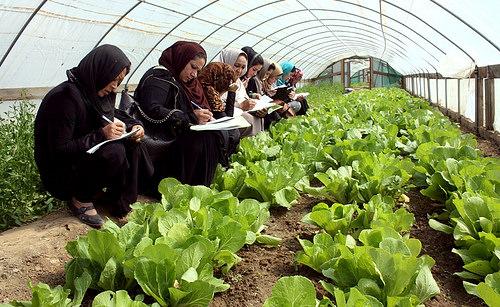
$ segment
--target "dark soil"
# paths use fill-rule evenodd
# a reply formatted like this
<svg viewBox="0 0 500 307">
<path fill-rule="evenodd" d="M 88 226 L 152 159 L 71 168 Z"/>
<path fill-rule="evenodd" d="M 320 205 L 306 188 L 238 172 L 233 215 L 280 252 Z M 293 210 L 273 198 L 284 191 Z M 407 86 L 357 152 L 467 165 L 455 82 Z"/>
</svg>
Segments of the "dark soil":
<svg viewBox="0 0 500 307">
<path fill-rule="evenodd" d="M 482 153 L 485 157 L 500 157 L 500 147 L 495 141 L 488 139 L 483 138 L 479 136 L 474 132 L 476 131 L 471 130 L 464 126 L 460 126 L 460 130 L 464 133 L 470 133 L 475 135 L 476 137 L 477 143 L 477 147 Z"/>
<path fill-rule="evenodd" d="M 244 248 L 237 254 L 244 259 L 232 269 L 224 279 L 232 287 L 227 291 L 216 296 L 210 306 L 214 307 L 231 306 L 261 306 L 271 294 L 272 287 L 281 276 L 302 275 L 315 281 L 319 280 L 320 275 L 306 267 L 296 267 L 294 260 L 294 254 L 302 249 L 296 237 L 311 240 L 318 228 L 299 222 L 304 217 L 318 201 L 307 197 L 303 197 L 289 210 L 282 208 L 272 208 L 270 221 L 265 233 L 282 238 L 282 244 L 277 247 L 268 247 L 255 244 Z"/>
</svg>

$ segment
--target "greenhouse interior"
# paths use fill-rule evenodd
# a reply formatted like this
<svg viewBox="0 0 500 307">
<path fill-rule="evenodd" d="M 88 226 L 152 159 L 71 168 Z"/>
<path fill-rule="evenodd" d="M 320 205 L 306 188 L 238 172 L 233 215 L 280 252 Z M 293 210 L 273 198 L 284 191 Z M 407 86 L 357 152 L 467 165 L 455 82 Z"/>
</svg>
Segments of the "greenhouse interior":
<svg viewBox="0 0 500 307">
<path fill-rule="evenodd" d="M 0 306 L 264 306 L 268 307 L 343 306 L 500 306 L 500 23 L 496 20 L 500 7 L 499 0 L 183 0 L 37 0 L 0 0 Z"/>
</svg>

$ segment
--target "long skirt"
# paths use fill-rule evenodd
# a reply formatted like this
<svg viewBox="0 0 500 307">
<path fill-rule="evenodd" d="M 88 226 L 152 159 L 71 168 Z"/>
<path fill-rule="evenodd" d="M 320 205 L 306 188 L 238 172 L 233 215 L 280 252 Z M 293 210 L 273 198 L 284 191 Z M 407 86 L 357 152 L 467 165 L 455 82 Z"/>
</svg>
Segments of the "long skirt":
<svg viewBox="0 0 500 307">
<path fill-rule="evenodd" d="M 158 196 L 157 188 L 159 183 L 163 178 L 172 177 L 185 184 L 210 186 L 215 174 L 217 164 L 224 162 L 224 140 L 220 133 L 216 131 L 188 131 L 170 144 L 164 154 L 160 156 L 154 156 L 153 162 L 154 168 L 154 175 L 149 189 L 144 193 L 153 196 Z"/>
<path fill-rule="evenodd" d="M 130 205 L 136 201 L 138 192 L 138 179 L 140 172 L 145 176 L 151 175 L 152 171 L 152 165 L 140 165 L 141 157 L 144 158 L 143 150 L 140 145 L 132 142 L 113 142 L 103 146 L 93 154 L 85 154 L 72 165 L 72 172 L 67 176 L 68 182 L 60 185 L 67 189 L 63 194 L 70 195 L 80 201 L 85 202 L 98 202 L 107 207 L 112 215 L 120 217 L 125 215 L 131 210 Z"/>
</svg>

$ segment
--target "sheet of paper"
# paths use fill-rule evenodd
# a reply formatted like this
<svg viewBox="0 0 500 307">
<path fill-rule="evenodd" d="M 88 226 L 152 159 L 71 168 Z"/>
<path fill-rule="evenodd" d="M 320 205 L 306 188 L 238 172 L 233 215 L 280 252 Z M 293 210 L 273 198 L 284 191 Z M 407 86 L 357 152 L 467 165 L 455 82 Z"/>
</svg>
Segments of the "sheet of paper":
<svg viewBox="0 0 500 307">
<path fill-rule="evenodd" d="M 258 100 L 256 100 L 256 103 L 254 107 L 250 110 L 247 112 L 255 112 L 260 110 L 269 108 L 275 106 L 276 104 L 272 102 L 274 100 L 268 96 L 264 95 Z"/>
<path fill-rule="evenodd" d="M 296 93 L 293 99 L 295 100 L 299 97 L 301 96 L 305 98 L 310 95 L 309 94 L 308 92 L 303 92 L 305 93 Z"/>
<path fill-rule="evenodd" d="M 115 139 L 109 140 L 104 141 L 94 146 L 85 152 L 92 154 L 96 151 L 102 146 L 107 143 L 116 141 L 128 138 L 130 137 L 139 131 L 139 129 L 135 129 L 127 133 L 125 133 L 121 136 L 120 137 Z"/>
<path fill-rule="evenodd" d="M 227 121 L 232 119 L 235 117 L 224 116 L 226 117 L 224 117 L 217 119 L 214 120 L 207 123 L 205 124 L 207 125 L 216 124 L 218 123 Z"/>
<path fill-rule="evenodd" d="M 194 125 L 190 126 L 190 129 L 196 131 L 201 131 L 224 130 L 230 130 L 234 129 L 250 127 L 251 125 L 242 116 L 238 116 L 228 120 L 222 122 L 210 124 Z"/>
</svg>

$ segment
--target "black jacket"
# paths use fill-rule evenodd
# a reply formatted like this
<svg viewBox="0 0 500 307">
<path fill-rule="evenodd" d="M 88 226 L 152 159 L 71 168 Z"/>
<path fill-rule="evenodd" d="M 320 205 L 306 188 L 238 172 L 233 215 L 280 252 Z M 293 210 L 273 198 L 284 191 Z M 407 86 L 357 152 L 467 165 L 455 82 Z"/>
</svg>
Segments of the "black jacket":
<svg viewBox="0 0 500 307">
<path fill-rule="evenodd" d="M 94 109 L 90 107 L 83 101 L 81 92 L 74 83 L 66 81 L 51 90 L 42 101 L 35 120 L 35 147 L 34 152 L 36 161 L 44 187 L 53 195 L 60 199 L 67 199 L 71 197 L 70 190 L 72 170 L 78 161 L 87 155 L 86 150 L 106 139 L 101 128 L 107 124 Z M 114 112 L 115 116 L 126 124 L 128 131 L 134 125 L 142 123 L 128 116 L 125 112 L 115 109 Z"/>
<path fill-rule="evenodd" d="M 194 113 L 189 99 L 179 83 L 175 79 L 170 71 L 161 66 L 157 66 L 148 70 L 141 79 L 135 92 L 134 97 L 140 108 L 136 112 L 144 124 L 147 135 L 162 139 L 171 139 L 188 130 L 190 124 L 197 124 L 198 120 Z"/>
</svg>

